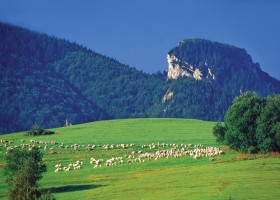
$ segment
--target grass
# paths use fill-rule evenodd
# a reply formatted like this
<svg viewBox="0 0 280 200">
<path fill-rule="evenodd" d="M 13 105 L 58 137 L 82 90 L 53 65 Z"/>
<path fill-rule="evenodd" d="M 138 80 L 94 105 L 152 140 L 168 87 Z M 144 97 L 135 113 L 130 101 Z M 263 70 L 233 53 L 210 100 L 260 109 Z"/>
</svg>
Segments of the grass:
<svg viewBox="0 0 280 200">
<path fill-rule="evenodd" d="M 89 163 L 90 157 L 101 158 L 109 158 L 113 156 L 122 156 L 138 150 L 147 151 L 155 151 L 157 150 L 142 149 L 140 145 L 153 143 L 200 144 L 207 146 L 218 146 L 212 134 L 213 122 L 185 119 L 128 119 L 126 120 L 118 120 L 102 121 L 55 129 L 58 134 L 46 136 L 24 136 L 24 133 L 17 133 L 0 136 L 0 139 L 13 141 L 13 145 L 19 145 L 23 138 L 28 144 L 30 139 L 49 141 L 55 141 L 66 144 L 108 144 L 135 143 L 135 147 L 123 149 L 104 150 L 100 147 L 92 151 L 88 151 L 84 148 L 78 151 L 67 149 L 59 149 L 57 145 L 49 145 L 48 148 L 54 146 L 56 154 L 50 154 L 50 150 L 44 151 L 44 161 L 47 165 L 48 172 L 44 174 L 40 184 L 43 188 L 51 190 L 57 199 L 185 199 L 277 199 L 280 195 L 279 187 L 280 177 L 280 163 L 279 154 L 265 155 L 261 154 L 257 155 L 239 154 L 223 146 L 226 155 L 216 157 L 216 162 L 212 162 L 206 157 L 196 160 L 186 156 L 179 158 L 165 158 L 138 163 L 119 165 L 94 169 Z M 4 181 L 3 170 L 5 163 L 5 149 L 0 147 L 0 199 L 6 199 L 7 186 Z M 78 161 L 84 161 L 83 169 L 67 172 L 54 173 L 54 165 L 58 163 L 65 165 Z"/>
</svg>

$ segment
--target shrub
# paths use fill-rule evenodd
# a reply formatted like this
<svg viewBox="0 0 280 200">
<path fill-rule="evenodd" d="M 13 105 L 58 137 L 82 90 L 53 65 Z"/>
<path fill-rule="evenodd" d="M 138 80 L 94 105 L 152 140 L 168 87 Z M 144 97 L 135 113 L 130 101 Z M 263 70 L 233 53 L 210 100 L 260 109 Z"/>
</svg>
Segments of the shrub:
<svg viewBox="0 0 280 200">
<path fill-rule="evenodd" d="M 228 110 L 226 114 L 225 119 L 224 126 L 220 123 L 216 124 L 213 129 L 213 133 L 216 138 L 216 142 L 223 142 L 231 147 L 232 149 L 243 152 L 255 153 L 259 151 L 266 153 L 270 151 L 280 151 L 280 95 L 272 95 L 265 98 L 261 98 L 256 95 L 256 93 L 248 92 L 242 95 L 235 98 L 232 105 Z"/>
<path fill-rule="evenodd" d="M 53 131 L 48 130 L 44 130 L 41 126 L 37 125 L 34 125 L 31 130 L 26 133 L 27 136 L 33 136 L 44 135 L 48 135 L 55 134 L 55 132 Z"/>
<path fill-rule="evenodd" d="M 257 121 L 256 137 L 258 145 L 258 147 L 262 152 L 275 151 L 279 151 L 280 149 L 279 141 L 280 129 L 280 95 L 272 95 L 268 97 L 267 97 L 265 101 L 265 104 L 262 109 L 259 117 Z"/>
<path fill-rule="evenodd" d="M 216 138 L 216 140 L 219 144 L 220 143 L 224 142 L 225 137 L 224 139 L 226 129 L 225 128 L 222 124 L 223 123 L 219 122 L 218 123 L 217 122 L 213 128 L 213 133 Z"/>
<path fill-rule="evenodd" d="M 253 147 L 257 147 L 256 140 L 256 134 L 257 122 L 256 124 L 257 119 L 260 114 L 261 109 L 263 105 L 263 99 L 259 98 L 255 93 L 247 92 L 242 95 L 235 98 L 232 105 L 228 110 L 225 117 L 225 126 L 226 130 L 225 135 L 225 140 L 228 145 L 232 148 L 239 151 L 246 152 Z"/>
</svg>

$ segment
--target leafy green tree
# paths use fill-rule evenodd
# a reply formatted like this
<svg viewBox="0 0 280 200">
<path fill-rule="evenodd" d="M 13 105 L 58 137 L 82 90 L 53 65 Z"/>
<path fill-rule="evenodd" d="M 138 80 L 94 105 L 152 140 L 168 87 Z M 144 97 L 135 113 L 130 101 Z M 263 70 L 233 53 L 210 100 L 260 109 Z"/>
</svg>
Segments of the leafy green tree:
<svg viewBox="0 0 280 200">
<path fill-rule="evenodd" d="M 18 200 L 27 200 L 39 198 L 42 194 L 39 188 L 38 181 L 42 178 L 42 174 L 46 171 L 46 166 L 42 160 L 43 154 L 37 149 L 28 150 L 26 149 L 21 150 L 15 149 L 9 152 L 6 157 L 7 165 L 5 169 L 5 173 L 7 177 L 7 180 L 9 187 L 8 195 L 9 199 Z"/>
<path fill-rule="evenodd" d="M 260 151 L 264 153 L 271 151 L 280 151 L 280 95 L 272 95 L 265 98 L 261 98 L 256 95 L 256 93 L 248 92 L 240 96 L 235 98 L 232 105 L 226 114 L 225 119 L 225 127 L 220 123 L 216 124 L 213 129 L 213 133 L 216 137 L 216 140 L 219 142 L 223 141 L 232 148 L 239 151 L 246 152 L 255 152 Z"/>
<path fill-rule="evenodd" d="M 257 124 L 256 122 L 258 117 L 259 117 L 264 100 L 255 94 L 257 93 L 247 92 L 242 95 L 235 98 L 232 105 L 226 114 L 225 119 L 225 129 L 226 127 L 225 137 L 226 143 L 233 149 L 245 152 L 247 151 L 254 152 L 258 150 L 257 147 L 256 134 Z"/>
<path fill-rule="evenodd" d="M 280 145 L 280 122 L 278 122 L 274 127 L 274 129 L 276 133 L 275 137 L 276 139 L 276 143 L 278 147 L 278 151 L 279 151 Z"/>
<path fill-rule="evenodd" d="M 256 137 L 258 145 L 258 147 L 262 152 L 275 151 L 279 151 L 280 149 L 279 141 L 280 131 L 280 95 L 272 95 L 268 97 L 267 96 L 265 103 L 265 105 L 261 111 L 260 115 L 257 121 Z"/>
<path fill-rule="evenodd" d="M 225 133 L 226 129 L 225 128 L 222 124 L 223 123 L 219 122 L 218 123 L 217 122 L 213 128 L 213 133 L 216 138 L 216 140 L 219 144 L 220 143 L 224 142 L 225 138 Z"/>
</svg>

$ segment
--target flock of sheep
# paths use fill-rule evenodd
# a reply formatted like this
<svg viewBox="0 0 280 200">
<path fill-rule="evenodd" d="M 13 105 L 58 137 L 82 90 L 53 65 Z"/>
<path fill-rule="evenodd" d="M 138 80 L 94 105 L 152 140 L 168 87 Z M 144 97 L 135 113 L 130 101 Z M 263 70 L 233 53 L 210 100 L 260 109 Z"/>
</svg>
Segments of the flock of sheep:
<svg viewBox="0 0 280 200">
<path fill-rule="evenodd" d="M 93 168 L 98 168 L 104 166 L 113 166 L 121 164 L 138 162 L 139 163 L 144 163 L 145 161 L 156 160 L 163 158 L 180 158 L 186 156 L 188 156 L 196 160 L 202 157 L 208 157 L 210 161 L 214 161 L 216 156 L 220 155 L 224 153 L 220 148 L 214 147 L 206 147 L 200 144 L 195 145 L 189 144 L 175 144 L 159 143 L 145 144 L 137 147 L 134 143 L 128 144 L 117 144 L 119 145 L 111 144 L 98 145 L 92 144 L 82 145 L 76 144 L 70 145 L 66 145 L 63 143 L 59 143 L 55 141 L 44 141 L 30 140 L 30 143 L 26 143 L 23 139 L 20 145 L 13 145 L 13 141 L 0 140 L 0 148 L 3 148 L 2 143 L 7 150 L 7 154 L 10 150 L 17 148 L 28 148 L 30 151 L 33 148 L 38 148 L 43 150 L 47 150 L 51 152 L 55 152 L 56 150 L 71 149 L 75 151 L 79 151 L 84 150 L 94 152 L 101 150 L 105 151 L 115 149 L 127 149 L 128 154 L 121 156 L 106 158 L 108 159 L 91 157 L 89 161 L 88 160 L 89 164 L 93 165 Z M 76 161 L 76 162 L 68 164 L 64 166 L 61 164 L 55 164 L 55 172 L 63 171 L 68 172 L 72 169 L 77 170 L 81 169 L 84 163 L 80 161 Z M 140 149 L 142 150 L 135 151 L 135 149 Z"/>
<path fill-rule="evenodd" d="M 77 161 L 75 163 L 71 163 L 66 166 L 63 167 L 62 164 L 56 164 L 55 167 L 56 168 L 55 171 L 56 172 L 62 171 L 63 170 L 67 172 L 69 172 L 72 166 L 74 170 L 78 170 L 82 168 L 81 167 L 83 164 L 83 162 Z"/>
<path fill-rule="evenodd" d="M 99 168 L 103 166 L 113 166 L 121 164 L 138 162 L 139 163 L 144 163 L 145 161 L 156 160 L 163 158 L 180 158 L 184 156 L 188 156 L 196 160 L 202 157 L 208 157 L 210 161 L 214 161 L 216 156 L 224 154 L 224 153 L 220 148 L 214 147 L 205 147 L 201 144 L 195 145 L 189 144 L 187 145 L 183 144 L 179 145 L 175 144 L 153 144 L 147 145 L 142 145 L 142 150 L 137 151 L 131 151 L 130 153 L 123 156 L 111 157 L 106 159 L 102 158 L 98 158 L 92 157 L 90 158 L 89 163 L 93 165 L 93 168 Z M 119 148 L 125 148 L 134 147 L 136 144 L 129 144 L 125 145 L 122 144 L 118 145 L 103 145 L 103 149 L 105 150 Z M 69 171 L 69 167 L 73 166 L 74 171 L 76 169 L 73 164 L 69 164 L 68 167 L 63 167 L 64 171 Z M 145 148 L 150 149 L 159 149 L 155 152 L 144 152 Z M 57 163 L 55 172 L 61 171 L 63 170 L 57 170 L 57 166 L 61 166 L 62 165 Z M 96 146 L 101 147 L 101 144 Z M 171 149 L 164 149 L 168 147 Z"/>
</svg>

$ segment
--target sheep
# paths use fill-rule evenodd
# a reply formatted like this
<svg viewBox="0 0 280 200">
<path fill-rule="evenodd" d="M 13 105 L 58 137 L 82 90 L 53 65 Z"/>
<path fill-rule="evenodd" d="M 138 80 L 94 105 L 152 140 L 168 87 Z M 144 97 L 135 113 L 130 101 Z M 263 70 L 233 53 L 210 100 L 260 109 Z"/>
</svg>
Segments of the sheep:
<svg viewBox="0 0 280 200">
<path fill-rule="evenodd" d="M 55 168 L 61 168 L 63 166 L 61 164 L 57 164 L 56 163 Z"/>
<path fill-rule="evenodd" d="M 115 146 L 118 148 L 125 148 L 125 145 L 123 144 L 119 144 Z"/>
<path fill-rule="evenodd" d="M 74 148 L 75 151 L 80 149 L 78 148 L 81 148 L 81 145 L 75 144 L 70 146 L 73 148 Z"/>
<path fill-rule="evenodd" d="M 58 172 L 62 170 L 62 168 L 56 168 L 55 172 L 57 173 Z"/>
<path fill-rule="evenodd" d="M 78 170 L 81 169 L 81 165 L 80 165 L 77 163 L 73 164 L 73 166 L 74 170 Z"/>
<path fill-rule="evenodd" d="M 194 145 L 190 144 L 182 144 L 184 143 L 179 144 L 172 143 L 174 144 L 158 143 L 157 144 L 153 143 L 149 145 L 142 145 L 142 148 L 150 147 L 150 149 L 154 149 L 159 148 L 159 150 L 153 153 L 149 152 L 143 152 L 143 150 L 131 151 L 131 153 L 126 155 L 118 157 L 112 157 L 107 159 L 104 164 L 106 166 L 112 166 L 120 164 L 131 163 L 136 162 L 143 163 L 149 160 L 157 160 L 161 158 L 180 158 L 184 156 L 189 156 L 194 159 L 197 160 L 202 157 L 208 157 L 210 161 L 215 161 L 214 156 L 218 155 L 223 154 L 223 151 L 216 147 L 205 147 L 201 144 Z M 74 170 L 78 170 L 82 168 L 83 162 L 81 161 L 77 161 L 74 163 L 72 163 L 67 166 L 63 167 L 60 165 L 56 166 L 56 172 L 60 170 L 59 167 L 65 171 L 69 171 L 72 166 Z M 132 144 L 116 144 L 118 145 L 111 144 L 107 144 L 103 145 L 104 149 L 123 148 L 128 148 L 136 145 L 131 143 Z M 92 163 L 94 169 L 100 167 L 104 159 L 98 159 L 91 157 L 89 161 L 91 165 Z M 94 146 L 90 144 L 84 146 L 88 149 L 94 147 L 103 147 L 98 144 Z M 82 145 L 75 144 L 71 146 L 73 148 L 77 147 L 78 149 Z M 170 147 L 170 149 L 162 149 L 160 148 Z M 128 160 L 125 162 L 126 158 Z"/>
<path fill-rule="evenodd" d="M 92 168 L 96 168 L 99 167 L 99 164 L 98 166 L 97 164 Z M 100 164 L 100 166 L 100 168 L 101 166 Z"/>
<path fill-rule="evenodd" d="M 64 169 L 64 171 L 69 172 L 70 171 L 70 167 L 68 167 Z"/>
</svg>

